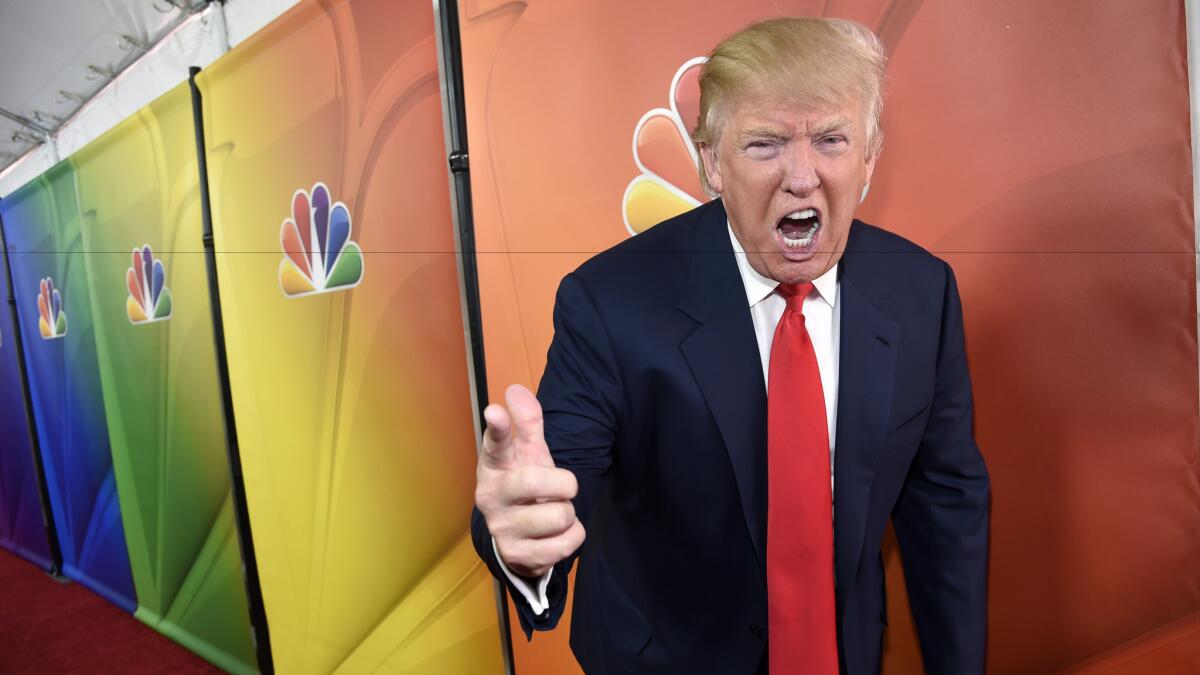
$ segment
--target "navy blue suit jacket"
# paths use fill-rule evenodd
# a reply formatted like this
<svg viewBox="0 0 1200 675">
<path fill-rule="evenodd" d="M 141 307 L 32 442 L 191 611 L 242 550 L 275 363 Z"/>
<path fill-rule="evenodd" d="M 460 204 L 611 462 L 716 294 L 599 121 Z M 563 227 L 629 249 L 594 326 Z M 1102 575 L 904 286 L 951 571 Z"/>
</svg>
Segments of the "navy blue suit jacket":
<svg viewBox="0 0 1200 675">
<path fill-rule="evenodd" d="M 768 625 L 765 565 L 767 466 L 766 388 L 747 300 L 727 233 L 726 214 L 719 200 L 676 217 L 591 259 L 562 281 L 555 304 L 553 338 L 538 396 L 544 410 L 546 438 L 556 464 L 575 472 L 581 488 L 574 505 L 588 535 L 578 554 L 570 645 L 587 673 L 765 673 Z M 842 671 L 855 674 L 877 672 L 886 613 L 881 540 L 890 516 L 899 540 L 910 601 L 929 673 L 982 673 L 985 647 L 989 490 L 987 470 L 973 438 L 971 390 L 965 355 L 961 306 L 953 274 L 945 263 L 898 236 L 855 220 L 840 267 L 840 366 L 834 470 L 836 603 Z M 555 567 L 550 588 L 551 610 L 538 617 L 519 596 L 515 598 L 524 631 L 553 628 L 563 612 L 572 557 Z M 472 529 L 476 548 L 497 578 L 507 581 L 496 562 L 486 524 L 476 510 Z"/>
</svg>

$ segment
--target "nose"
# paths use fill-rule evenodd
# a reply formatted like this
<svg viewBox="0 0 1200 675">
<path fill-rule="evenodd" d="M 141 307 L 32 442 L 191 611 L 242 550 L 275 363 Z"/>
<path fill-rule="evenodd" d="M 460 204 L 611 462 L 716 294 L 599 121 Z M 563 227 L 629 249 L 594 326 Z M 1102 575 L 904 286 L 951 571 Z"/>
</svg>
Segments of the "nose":
<svg viewBox="0 0 1200 675">
<path fill-rule="evenodd" d="M 819 187 L 821 182 L 812 159 L 808 157 L 802 152 L 793 152 L 786 163 L 782 189 L 788 193 L 800 197 L 806 197 Z"/>
</svg>

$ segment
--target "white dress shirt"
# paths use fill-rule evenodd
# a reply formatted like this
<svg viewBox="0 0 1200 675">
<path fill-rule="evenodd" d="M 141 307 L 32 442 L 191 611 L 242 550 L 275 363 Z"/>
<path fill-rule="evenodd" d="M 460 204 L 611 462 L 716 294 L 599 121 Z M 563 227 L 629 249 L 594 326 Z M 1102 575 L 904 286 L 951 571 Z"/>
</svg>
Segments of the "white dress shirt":
<svg viewBox="0 0 1200 675">
<path fill-rule="evenodd" d="M 830 446 L 831 488 L 833 483 L 834 454 L 839 376 L 840 308 L 838 301 L 840 286 L 836 265 L 812 282 L 815 290 L 805 298 L 803 306 L 805 325 L 813 344 L 822 384 Z M 779 283 L 760 274 L 750 265 L 743 247 L 729 226 L 728 231 L 753 322 L 763 373 L 763 383 L 768 382 L 770 353 L 776 327 L 786 308 L 786 301 L 775 290 Z M 501 559 L 493 537 L 493 548 L 500 567 L 537 615 L 541 615 L 549 606 L 546 590 L 554 568 L 537 580 L 536 589 L 526 580 L 512 573 Z"/>
<path fill-rule="evenodd" d="M 822 384 L 830 446 L 830 465 L 832 471 L 835 436 L 839 377 L 840 307 L 838 300 L 840 285 L 837 275 L 838 265 L 812 281 L 815 290 L 805 298 L 803 308 L 806 328 L 812 340 Z M 730 227 L 729 234 L 742 280 L 744 285 L 758 344 L 764 379 L 764 383 L 768 382 L 770 354 L 776 327 L 786 308 L 786 300 L 775 291 L 778 282 L 759 274 L 750 264 L 742 247 Z"/>
</svg>

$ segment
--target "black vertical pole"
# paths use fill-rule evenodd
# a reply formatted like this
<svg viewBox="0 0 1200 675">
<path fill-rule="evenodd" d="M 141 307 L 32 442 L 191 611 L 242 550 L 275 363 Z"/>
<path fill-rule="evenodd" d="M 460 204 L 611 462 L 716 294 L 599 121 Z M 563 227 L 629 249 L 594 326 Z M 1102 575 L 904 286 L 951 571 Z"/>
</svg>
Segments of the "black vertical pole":
<svg viewBox="0 0 1200 675">
<path fill-rule="evenodd" d="M 460 249 L 465 309 L 474 377 L 479 429 L 487 425 L 481 414 L 488 404 L 488 394 L 483 339 L 478 271 L 473 221 L 462 64 L 461 38 L 457 0 L 434 0 L 437 11 L 443 90 L 448 142 L 448 160 L 453 189 L 453 196 Z M 516 670 L 512 647 L 505 586 L 497 582 L 498 596 L 498 614 L 505 667 L 510 674 Z"/>
<path fill-rule="evenodd" d="M 11 258 L 2 219 L 0 217 L 0 244 L 3 248 L 7 276 L 8 290 L 7 299 L 10 310 L 12 324 L 15 332 L 13 339 L 17 353 L 18 367 L 23 393 L 27 423 L 29 432 L 43 520 L 51 554 L 51 566 L 50 573 L 55 576 L 60 576 L 62 568 L 62 556 L 46 478 L 25 362 L 24 348 L 15 297 Z"/>
<path fill-rule="evenodd" d="M 481 325 L 481 308 L 473 222 L 463 79 L 461 61 L 461 43 L 456 0 L 441 0 L 440 4 L 443 53 L 443 64 L 446 80 L 446 105 L 449 111 L 448 130 L 451 140 L 451 148 L 448 159 L 453 185 L 463 269 L 472 357 L 474 366 L 481 425 L 483 424 L 482 411 L 487 405 L 487 384 Z"/>
<path fill-rule="evenodd" d="M 267 620 L 261 590 L 244 486 L 231 392 L 213 236 L 202 110 L 202 97 L 195 80 L 200 68 L 192 66 L 189 70 L 189 83 L 192 101 L 199 175 L 199 186 L 203 239 L 217 362 L 225 426 L 234 510 L 243 562 L 243 571 L 258 669 L 265 674 L 274 673 Z"/>
</svg>

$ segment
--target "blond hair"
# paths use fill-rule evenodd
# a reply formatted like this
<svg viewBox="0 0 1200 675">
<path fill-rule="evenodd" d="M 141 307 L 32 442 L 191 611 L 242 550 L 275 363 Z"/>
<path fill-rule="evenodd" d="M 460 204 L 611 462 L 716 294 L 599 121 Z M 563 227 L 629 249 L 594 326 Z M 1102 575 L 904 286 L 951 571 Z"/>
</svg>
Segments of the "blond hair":
<svg viewBox="0 0 1200 675">
<path fill-rule="evenodd" d="M 751 93 L 777 92 L 781 99 L 805 105 L 840 105 L 857 100 L 862 109 L 868 157 L 877 155 L 882 146 L 881 114 L 886 55 L 882 42 L 870 29 L 856 22 L 842 19 L 801 18 L 779 18 L 753 24 L 728 37 L 715 47 L 708 57 L 700 76 L 700 112 L 692 138 L 698 149 L 701 144 L 715 145 L 732 104 Z M 701 154 L 699 172 L 704 190 L 709 191 Z"/>
</svg>

